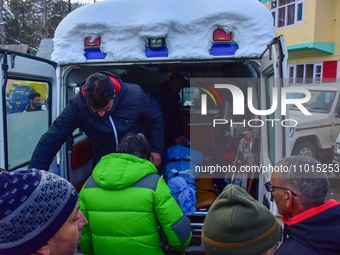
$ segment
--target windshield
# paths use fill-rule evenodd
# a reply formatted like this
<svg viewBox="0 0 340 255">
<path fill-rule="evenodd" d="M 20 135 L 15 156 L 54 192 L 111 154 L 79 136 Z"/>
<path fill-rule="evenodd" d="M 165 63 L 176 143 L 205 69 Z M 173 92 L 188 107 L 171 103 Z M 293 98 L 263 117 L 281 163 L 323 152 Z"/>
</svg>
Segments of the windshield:
<svg viewBox="0 0 340 255">
<path fill-rule="evenodd" d="M 303 104 L 303 105 L 309 112 L 328 113 L 329 113 L 331 107 L 336 93 L 335 91 L 310 91 L 311 93 L 311 98 L 308 102 Z M 293 99 L 304 98 L 306 94 L 300 93 L 289 93 L 287 98 Z M 299 110 L 299 108 L 295 105 L 291 105 L 288 110 Z"/>
<path fill-rule="evenodd" d="M 12 90 L 10 94 L 10 100 L 13 101 L 26 101 L 24 100 L 28 101 L 29 99 L 29 95 L 31 91 L 32 90 Z"/>
</svg>

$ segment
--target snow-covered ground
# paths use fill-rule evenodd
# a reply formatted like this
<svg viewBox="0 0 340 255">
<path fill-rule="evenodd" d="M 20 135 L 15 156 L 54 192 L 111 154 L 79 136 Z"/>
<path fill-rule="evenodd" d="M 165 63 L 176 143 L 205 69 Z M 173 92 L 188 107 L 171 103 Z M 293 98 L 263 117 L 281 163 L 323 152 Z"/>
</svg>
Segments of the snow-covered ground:
<svg viewBox="0 0 340 255">
<path fill-rule="evenodd" d="M 253 57 L 261 55 L 267 45 L 275 35 L 272 16 L 266 7 L 259 0 L 156 0 L 108 0 L 87 5 L 72 12 L 60 23 L 55 33 L 54 42 L 54 51 L 51 58 L 60 64 L 85 62 L 84 51 L 84 38 L 89 37 L 95 38 L 100 36 L 102 41 L 101 50 L 107 54 L 106 60 L 120 61 L 139 60 L 146 59 L 145 53 L 146 41 L 148 37 L 166 36 L 166 40 L 170 59 L 192 59 L 213 58 L 209 53 L 212 43 L 212 35 L 215 29 L 220 27 L 227 31 L 234 31 L 234 40 L 240 48 L 235 52 L 235 57 Z"/>
</svg>

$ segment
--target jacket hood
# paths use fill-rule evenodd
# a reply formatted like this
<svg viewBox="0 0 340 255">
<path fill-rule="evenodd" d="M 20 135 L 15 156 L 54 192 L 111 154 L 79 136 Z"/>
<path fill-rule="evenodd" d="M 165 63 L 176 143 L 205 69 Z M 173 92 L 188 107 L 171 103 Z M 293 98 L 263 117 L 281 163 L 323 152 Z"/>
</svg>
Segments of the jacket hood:
<svg viewBox="0 0 340 255">
<path fill-rule="evenodd" d="M 285 224 L 285 231 L 289 236 L 291 238 L 306 246 L 325 254 L 340 254 L 340 247 L 339 243 L 340 233 L 340 203 L 332 199 L 318 207 L 312 208 L 288 220 L 287 218 L 283 217 L 281 218 Z"/>
<path fill-rule="evenodd" d="M 126 188 L 137 182 L 145 176 L 151 174 L 157 173 L 157 169 L 152 162 L 137 157 L 133 155 L 121 153 L 111 153 L 101 158 L 100 162 L 96 166 L 93 171 L 93 177 L 95 181 L 101 188 L 105 189 L 114 190 L 118 190 Z"/>
</svg>

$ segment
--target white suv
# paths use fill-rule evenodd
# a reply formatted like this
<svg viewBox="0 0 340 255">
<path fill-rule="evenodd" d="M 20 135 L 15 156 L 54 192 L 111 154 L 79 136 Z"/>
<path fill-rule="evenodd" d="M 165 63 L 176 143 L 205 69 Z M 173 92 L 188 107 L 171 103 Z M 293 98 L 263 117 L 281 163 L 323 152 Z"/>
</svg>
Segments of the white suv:
<svg viewBox="0 0 340 255">
<path fill-rule="evenodd" d="M 337 138 L 336 143 L 334 150 L 334 156 L 333 161 L 334 165 L 336 164 L 340 165 L 340 133 Z M 334 171 L 337 176 L 340 177 L 340 172 L 338 171 Z"/>
<path fill-rule="evenodd" d="M 340 83 L 328 83 L 326 84 L 321 84 L 305 85 L 300 87 L 308 89 L 311 93 L 311 99 L 306 103 L 302 105 L 313 115 L 305 115 L 294 105 L 290 106 L 289 111 L 289 118 L 297 120 L 298 124 L 295 128 L 291 128 L 290 133 L 291 155 L 303 155 L 315 157 L 320 154 L 327 155 L 325 150 L 327 149 L 331 152 L 335 144 L 336 139 L 340 131 L 340 103 L 339 99 L 340 87 Z M 295 97 L 298 98 L 305 97 L 300 95 L 296 93 Z"/>
</svg>

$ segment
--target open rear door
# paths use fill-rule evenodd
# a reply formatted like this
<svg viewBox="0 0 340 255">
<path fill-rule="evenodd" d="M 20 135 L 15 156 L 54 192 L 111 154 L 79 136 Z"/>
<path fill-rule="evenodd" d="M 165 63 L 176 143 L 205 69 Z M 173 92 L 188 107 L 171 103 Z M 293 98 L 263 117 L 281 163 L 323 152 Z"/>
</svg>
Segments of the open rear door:
<svg viewBox="0 0 340 255">
<path fill-rule="evenodd" d="M 266 191 L 264 184 L 270 180 L 272 169 L 276 162 L 289 154 L 290 149 L 289 140 L 289 128 L 283 126 L 281 122 L 287 118 L 287 116 L 281 116 L 281 88 L 288 86 L 287 77 L 287 63 L 288 53 L 286 47 L 284 36 L 280 36 L 273 39 L 265 51 L 261 60 L 261 109 L 270 109 L 274 101 L 273 94 L 273 90 L 277 89 L 277 109 L 272 114 L 261 117 L 265 124 L 261 129 L 262 154 L 260 164 L 262 167 L 262 174 L 260 175 L 259 186 L 259 200 L 270 209 L 273 213 L 277 214 L 277 209 L 274 203 L 271 193 Z"/>
<path fill-rule="evenodd" d="M 27 167 L 33 152 L 41 136 L 46 132 L 52 121 L 56 116 L 56 102 L 52 101 L 52 96 L 57 94 L 56 79 L 56 63 L 48 60 L 31 55 L 9 50 L 0 49 L 0 55 L 1 67 L 0 76 L 2 83 L 1 97 L 2 109 L 0 112 L 0 116 L 2 123 L 0 130 L 1 139 L 0 140 L 0 167 L 10 170 Z M 36 92 L 40 94 L 41 106 L 38 110 L 32 111 L 27 108 L 30 102 L 29 96 L 32 92 Z M 54 167 L 53 172 L 57 172 L 57 167 Z"/>
</svg>

